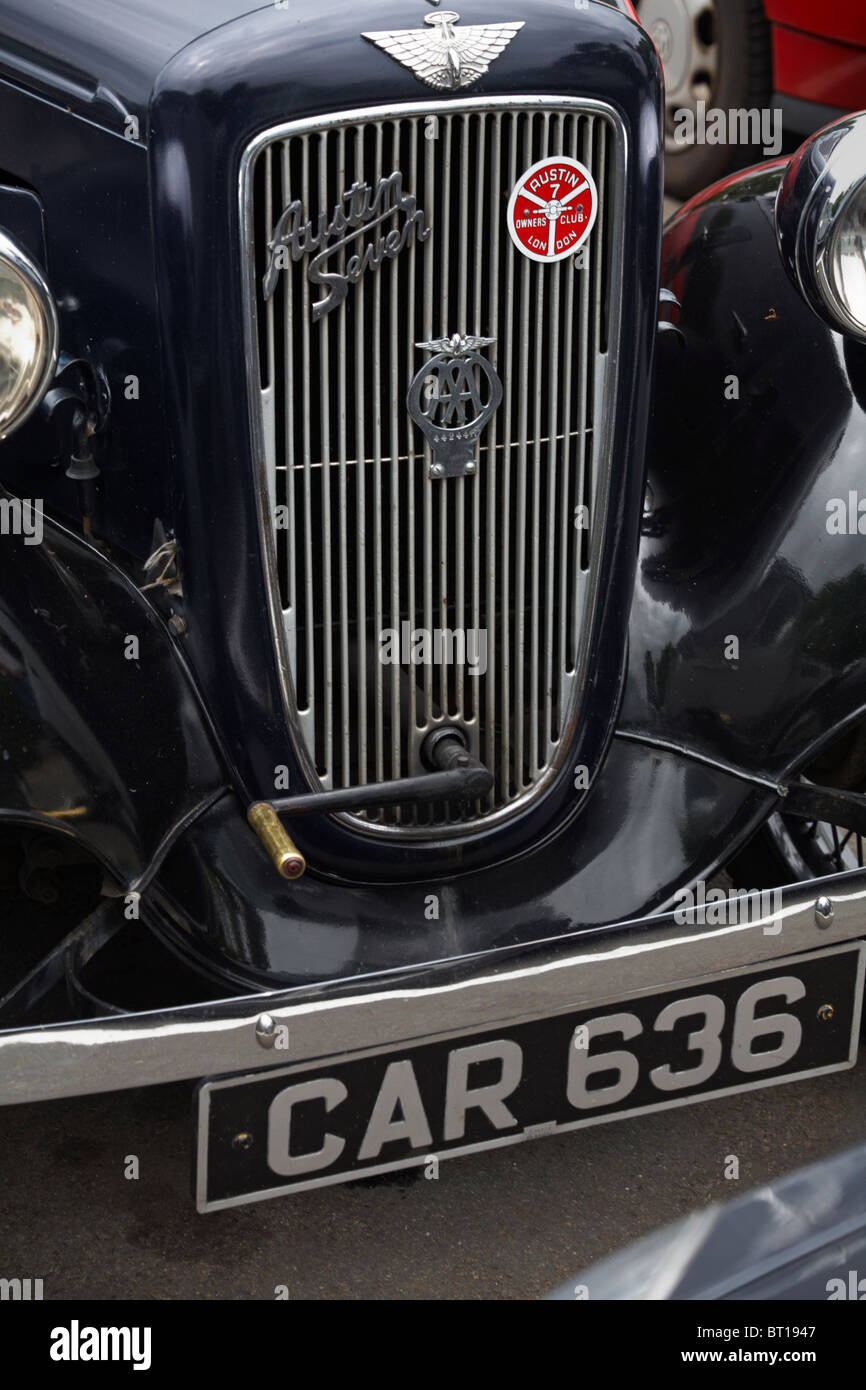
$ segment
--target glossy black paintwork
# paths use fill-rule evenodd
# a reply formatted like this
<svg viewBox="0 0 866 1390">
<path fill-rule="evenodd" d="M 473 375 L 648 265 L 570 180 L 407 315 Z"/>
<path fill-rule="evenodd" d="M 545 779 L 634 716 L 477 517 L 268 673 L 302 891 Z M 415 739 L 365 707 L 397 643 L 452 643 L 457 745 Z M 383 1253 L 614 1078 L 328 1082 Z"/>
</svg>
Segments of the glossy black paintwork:
<svg viewBox="0 0 866 1390">
<path fill-rule="evenodd" d="M 159 353 L 145 148 L 66 112 L 55 105 L 0 83 L 0 170 L 37 189 L 44 209 L 44 254 L 40 258 L 57 304 L 62 352 L 71 357 L 89 359 L 104 369 L 111 393 L 110 445 L 102 460 L 106 534 L 118 562 L 131 574 L 153 548 L 154 523 L 160 520 L 168 530 L 184 488 L 182 475 L 168 455 Z M 0 447 L 0 478 L 19 494 L 44 498 L 48 510 L 74 521 L 81 515 L 75 489 L 55 460 L 57 440 L 38 412 Z M 8 203 L 0 197 L 0 226 Z"/>
<path fill-rule="evenodd" d="M 125 113 L 132 113 L 144 124 L 150 94 L 160 70 L 178 51 L 206 32 L 256 7 L 241 0 L 139 0 L 132 6 L 121 0 L 88 0 L 84 3 L 36 3 L 32 0 L 1 0 L 0 9 L 0 75 L 108 129 L 124 133 Z"/>
<path fill-rule="evenodd" d="M 646 518 L 630 632 L 630 672 L 619 726 L 676 742 L 758 773 L 782 779 L 829 733 L 866 704 L 866 535 L 828 534 L 828 502 L 854 490 L 866 498 L 866 348 L 831 332 L 806 304 L 782 268 L 774 230 L 773 205 L 782 164 L 719 185 L 684 208 L 665 233 L 661 278 L 681 299 L 685 349 L 668 342 L 658 364 L 653 449 L 649 473 L 653 510 Z M 725 399 L 725 381 L 733 373 L 739 380 L 739 399 Z M 725 659 L 727 637 L 739 639 L 739 660 Z"/>
<path fill-rule="evenodd" d="M 709 856 L 746 837 L 776 803 L 772 793 L 682 757 L 614 738 L 582 817 L 563 833 L 513 860 L 453 878 L 437 873 L 408 884 L 347 884 L 309 873 L 292 884 L 281 883 L 260 846 L 250 838 L 231 803 L 222 803 L 201 820 L 169 856 L 148 902 L 148 921 L 176 947 L 186 939 L 186 951 L 201 953 L 211 970 L 229 972 L 237 981 L 264 983 L 269 978 L 302 983 L 357 975 L 531 942 L 586 927 L 630 919 L 669 903 L 681 882 L 716 868 Z"/>
<path fill-rule="evenodd" d="M 0 555 L 0 819 L 72 834 L 125 887 L 137 881 L 181 822 L 220 791 L 225 778 L 192 686 L 181 667 L 161 619 L 117 569 L 71 534 L 46 522 L 42 544 L 29 544 L 25 536 L 3 535 Z M 138 639 L 138 659 L 127 659 L 130 636 Z"/>
<path fill-rule="evenodd" d="M 0 226 L 44 273 L 47 261 L 44 226 L 44 209 L 36 193 L 31 190 L 13 185 L 0 183 Z"/>
</svg>

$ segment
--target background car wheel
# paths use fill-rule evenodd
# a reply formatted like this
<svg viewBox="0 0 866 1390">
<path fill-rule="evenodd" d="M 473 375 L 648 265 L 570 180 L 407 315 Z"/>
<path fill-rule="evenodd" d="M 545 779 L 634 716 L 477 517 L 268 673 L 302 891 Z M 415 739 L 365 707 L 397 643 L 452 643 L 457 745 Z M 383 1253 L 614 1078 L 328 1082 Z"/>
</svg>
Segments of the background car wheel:
<svg viewBox="0 0 866 1390">
<path fill-rule="evenodd" d="M 708 108 L 762 108 L 769 104 L 772 91 L 772 76 L 769 26 L 764 15 L 763 0 L 641 0 L 637 7 L 638 16 L 657 46 L 665 71 L 665 187 L 669 196 L 687 197 L 734 169 L 761 159 L 761 146 L 695 144 L 684 146 L 674 140 L 674 113 L 682 108 L 696 111 L 698 101 L 703 100 Z"/>
</svg>

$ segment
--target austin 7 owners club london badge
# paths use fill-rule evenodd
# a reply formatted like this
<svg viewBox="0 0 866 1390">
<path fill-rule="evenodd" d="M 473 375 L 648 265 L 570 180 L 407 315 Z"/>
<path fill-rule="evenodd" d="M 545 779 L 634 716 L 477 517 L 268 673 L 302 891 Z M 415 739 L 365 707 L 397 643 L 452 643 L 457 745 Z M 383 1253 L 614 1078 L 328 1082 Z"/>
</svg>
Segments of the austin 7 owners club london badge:
<svg viewBox="0 0 866 1390">
<path fill-rule="evenodd" d="M 591 232 L 597 214 L 598 194 L 592 175 L 581 163 L 572 158 L 559 155 L 541 160 L 526 170 L 514 187 L 508 204 L 507 223 L 512 240 L 524 255 L 539 262 L 553 262 L 562 260 L 578 251 Z"/>
</svg>

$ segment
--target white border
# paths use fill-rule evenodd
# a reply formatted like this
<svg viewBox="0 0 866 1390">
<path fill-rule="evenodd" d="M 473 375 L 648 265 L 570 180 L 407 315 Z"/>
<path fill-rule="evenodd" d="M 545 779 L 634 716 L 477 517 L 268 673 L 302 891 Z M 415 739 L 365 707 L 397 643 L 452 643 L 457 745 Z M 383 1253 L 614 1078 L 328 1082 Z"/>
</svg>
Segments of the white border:
<svg viewBox="0 0 866 1390">
<path fill-rule="evenodd" d="M 852 1068 L 856 1064 L 866 968 L 866 942 L 851 942 L 821 950 L 758 963 L 748 967 L 697 977 L 682 986 L 683 993 L 689 992 L 697 985 L 764 972 L 847 952 L 857 955 L 853 1015 L 848 1059 L 839 1063 L 771 1077 L 694 1095 L 586 1118 L 559 1125 L 555 1124 L 543 1133 L 533 1133 L 535 1126 L 495 1139 L 438 1152 L 434 1147 L 422 1154 L 372 1167 L 346 1171 L 294 1184 L 284 1184 L 254 1193 L 207 1202 L 207 1165 L 211 1091 L 271 1077 L 316 1073 L 340 1063 L 388 1053 L 401 1054 L 429 1044 L 430 1039 L 403 1047 L 372 1048 L 324 1059 L 312 1066 L 302 1063 L 284 1068 L 202 1082 L 198 1090 L 195 1190 L 197 1210 L 202 1213 L 228 1208 L 423 1165 L 432 1156 L 443 1160 L 508 1146 L 533 1138 L 548 1137 L 595 1125 L 697 1103 Z M 526 1021 L 587 1011 L 578 1004 L 567 1010 L 498 1022 L 469 1032 L 464 1029 L 437 1037 L 436 1042 L 447 1041 L 449 1037 L 473 1039 L 495 1030 L 510 1029 Z M 594 1003 L 592 1009 L 614 1003 L 625 1004 L 654 995 L 672 993 L 671 986 L 646 989 L 626 999 L 620 998 Z"/>
</svg>

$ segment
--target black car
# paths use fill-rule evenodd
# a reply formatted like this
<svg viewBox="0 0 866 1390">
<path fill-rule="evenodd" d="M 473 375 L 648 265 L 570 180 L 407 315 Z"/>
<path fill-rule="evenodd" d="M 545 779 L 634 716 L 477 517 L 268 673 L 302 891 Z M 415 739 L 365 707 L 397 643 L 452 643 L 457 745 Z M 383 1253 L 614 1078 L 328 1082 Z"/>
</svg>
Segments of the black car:
<svg viewBox="0 0 866 1390">
<path fill-rule="evenodd" d="M 853 1065 L 863 986 L 866 798 L 866 488 L 860 500 L 866 428 L 866 115 L 835 122 L 788 159 L 730 178 L 689 202 L 662 234 L 662 81 L 657 51 L 625 2 L 468 0 L 459 14 L 423 0 L 305 3 L 72 6 L 1 0 L 0 30 L 0 811 L 23 891 L 66 910 L 66 933 L 32 928 L 17 910 L 4 931 L 0 1101 L 12 1103 L 193 1077 L 198 1088 L 197 1202 L 206 1210 Z M 68 919 L 84 874 L 99 899 Z"/>
</svg>

